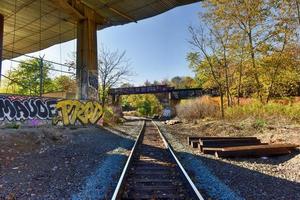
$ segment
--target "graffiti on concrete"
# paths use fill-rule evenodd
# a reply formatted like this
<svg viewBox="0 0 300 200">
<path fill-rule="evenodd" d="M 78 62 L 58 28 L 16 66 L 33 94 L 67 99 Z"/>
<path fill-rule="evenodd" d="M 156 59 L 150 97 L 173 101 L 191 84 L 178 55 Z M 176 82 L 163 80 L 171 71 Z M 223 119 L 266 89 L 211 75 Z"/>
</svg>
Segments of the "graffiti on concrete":
<svg viewBox="0 0 300 200">
<path fill-rule="evenodd" d="M 89 99 L 97 100 L 98 98 L 98 75 L 97 70 L 89 70 L 88 75 L 88 91 Z"/>
<path fill-rule="evenodd" d="M 88 77 L 88 82 L 89 86 L 95 88 L 97 91 L 98 89 L 98 75 L 96 70 L 89 70 Z"/>
<path fill-rule="evenodd" d="M 17 121 L 19 123 L 34 127 L 45 124 L 64 125 L 74 125 L 81 124 L 85 125 L 90 124 L 102 124 L 101 121 L 103 114 L 101 104 L 97 101 L 90 101 L 68 100 L 60 100 L 53 98 L 42 98 L 38 97 L 18 96 L 14 95 L 8 96 L 4 95 L 0 95 L 0 119 L 2 125 L 8 121 L 13 122 Z"/>
<path fill-rule="evenodd" d="M 57 101 L 58 100 L 52 99 L 47 99 L 45 100 L 37 98 L 31 98 L 27 99 L 22 97 L 18 98 L 15 96 L 0 96 L 0 120 L 18 121 L 22 120 L 35 119 L 52 119 L 52 117 L 56 115 L 56 110 L 55 105 Z"/>
<path fill-rule="evenodd" d="M 62 100 L 57 102 L 56 106 L 57 112 L 58 110 L 58 115 L 54 120 L 54 124 L 58 124 L 56 123 L 61 122 L 65 125 L 75 125 L 78 121 L 82 124 L 84 125 L 89 124 L 96 124 L 100 120 L 103 115 L 102 109 L 100 104 L 96 101 L 93 101 L 81 102 L 77 100 Z"/>
</svg>

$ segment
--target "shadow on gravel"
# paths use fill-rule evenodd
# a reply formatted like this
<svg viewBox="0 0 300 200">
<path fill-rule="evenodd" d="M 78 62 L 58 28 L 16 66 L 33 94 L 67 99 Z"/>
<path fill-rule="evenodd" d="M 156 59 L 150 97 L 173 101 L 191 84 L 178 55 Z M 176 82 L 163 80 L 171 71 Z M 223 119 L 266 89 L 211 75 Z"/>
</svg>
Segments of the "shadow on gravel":
<svg viewBox="0 0 300 200">
<path fill-rule="evenodd" d="M 300 183 L 290 181 L 272 176 L 267 175 L 247 168 L 238 166 L 218 160 L 209 158 L 199 155 L 192 154 L 184 152 L 176 152 L 176 154 L 180 159 L 184 161 L 184 165 L 190 175 L 195 182 L 199 182 L 203 181 L 207 183 L 205 175 L 200 175 L 200 181 L 199 178 L 199 173 L 203 173 L 201 170 L 197 172 L 197 165 L 201 164 L 208 169 L 210 173 L 222 182 L 232 190 L 239 196 L 247 200 L 251 199 L 256 200 L 256 199 L 271 200 L 283 199 L 296 200 L 300 199 Z M 214 192 L 220 194 L 216 194 L 214 199 L 233 199 L 227 197 L 227 194 L 223 193 L 217 189 L 214 191 L 208 191 L 207 193 L 211 195 Z M 290 159 L 291 154 L 290 156 L 282 156 L 281 160 L 286 160 Z M 205 187 L 206 189 L 211 186 Z"/>
<path fill-rule="evenodd" d="M 47 146 L 42 146 L 37 150 L 25 154 L 21 152 L 17 153 L 5 163 L 1 163 L 0 174 L 0 199 L 5 199 L 10 194 L 17 199 L 69 199 L 74 192 L 78 192 L 86 188 L 86 185 L 101 184 L 93 186 L 104 189 L 114 187 L 113 179 L 117 179 L 121 171 L 113 165 L 119 166 L 126 162 L 127 157 L 124 153 L 120 153 L 121 149 L 125 149 L 130 150 L 135 141 L 113 133 L 107 130 L 100 128 L 87 128 L 76 130 L 71 133 L 72 137 L 68 143 L 64 144 L 54 144 Z M 86 178 L 92 176 L 98 177 L 101 176 L 101 182 L 93 181 L 93 178 Z M 106 167 L 99 169 L 104 162 Z"/>
</svg>

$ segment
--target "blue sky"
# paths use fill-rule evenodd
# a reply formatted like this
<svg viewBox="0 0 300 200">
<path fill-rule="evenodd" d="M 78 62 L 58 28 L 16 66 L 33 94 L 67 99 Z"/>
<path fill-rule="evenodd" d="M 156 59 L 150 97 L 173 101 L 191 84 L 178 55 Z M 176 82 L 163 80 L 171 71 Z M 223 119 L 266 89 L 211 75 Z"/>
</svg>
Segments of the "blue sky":
<svg viewBox="0 0 300 200">
<path fill-rule="evenodd" d="M 188 42 L 190 37 L 188 30 L 188 25 L 197 25 L 199 22 L 198 14 L 201 10 L 201 3 L 192 4 L 176 8 L 157 16 L 129 24 L 107 28 L 98 32 L 98 49 L 101 44 L 112 50 L 125 50 L 127 56 L 131 62 L 131 68 L 136 75 L 130 78 L 131 82 L 136 85 L 141 85 L 147 80 L 151 81 L 156 80 L 161 80 L 167 78 L 171 78 L 175 76 L 193 76 L 192 72 L 188 67 L 188 63 L 186 60 L 186 56 L 190 49 Z M 71 41 L 60 45 L 56 45 L 33 55 L 45 55 L 46 59 L 62 63 L 69 57 L 76 47 L 76 41 Z M 5 72 L 16 65 L 6 60 L 3 67 Z M 58 74 L 53 73 L 53 76 Z M 57 66 L 58 69 L 62 68 Z"/>
</svg>

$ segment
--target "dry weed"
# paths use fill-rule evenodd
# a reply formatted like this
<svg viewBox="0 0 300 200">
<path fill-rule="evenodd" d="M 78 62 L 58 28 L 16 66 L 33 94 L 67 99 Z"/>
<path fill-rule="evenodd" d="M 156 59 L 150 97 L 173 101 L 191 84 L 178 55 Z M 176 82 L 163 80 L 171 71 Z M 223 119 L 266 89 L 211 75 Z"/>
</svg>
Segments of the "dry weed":
<svg viewBox="0 0 300 200">
<path fill-rule="evenodd" d="M 176 111 L 178 116 L 182 119 L 188 120 L 191 121 L 207 117 L 215 117 L 219 116 L 219 107 L 218 102 L 214 99 L 210 97 L 206 96 L 205 96 L 191 100 L 188 100 L 176 106 Z"/>
</svg>

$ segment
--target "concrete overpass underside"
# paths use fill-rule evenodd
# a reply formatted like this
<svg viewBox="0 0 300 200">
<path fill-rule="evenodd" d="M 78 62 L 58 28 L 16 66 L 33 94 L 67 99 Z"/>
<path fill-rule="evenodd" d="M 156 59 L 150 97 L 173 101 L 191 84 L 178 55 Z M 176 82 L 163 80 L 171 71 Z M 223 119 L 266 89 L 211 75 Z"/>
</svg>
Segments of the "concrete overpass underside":
<svg viewBox="0 0 300 200">
<path fill-rule="evenodd" d="M 176 7 L 196 2 L 199 0 L 99 0 L 0 0 L 0 61 L 7 59 L 11 59 L 22 55 L 38 51 L 59 43 L 77 39 L 77 50 L 76 73 L 78 89 L 77 94 L 78 99 L 98 99 L 97 48 L 97 31 L 109 27 L 134 22 L 160 14 Z"/>
</svg>

